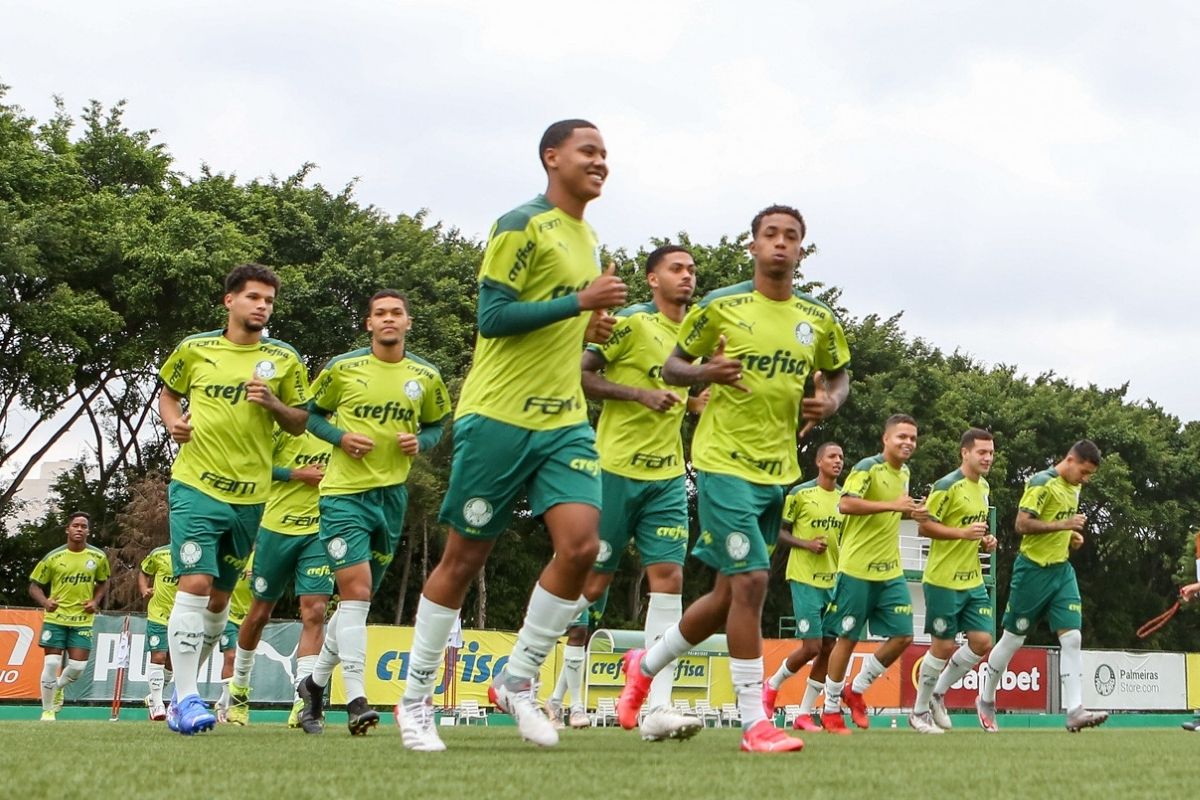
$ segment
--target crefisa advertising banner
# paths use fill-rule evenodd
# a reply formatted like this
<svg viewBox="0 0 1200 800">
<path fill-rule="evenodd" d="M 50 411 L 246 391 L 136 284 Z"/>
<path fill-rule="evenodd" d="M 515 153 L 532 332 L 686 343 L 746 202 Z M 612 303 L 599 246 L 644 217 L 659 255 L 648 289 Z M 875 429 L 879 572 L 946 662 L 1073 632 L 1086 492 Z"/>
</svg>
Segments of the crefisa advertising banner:
<svg viewBox="0 0 1200 800">
<path fill-rule="evenodd" d="M 1185 655 L 1180 653 L 1131 652 L 1125 651 L 1083 650 L 1083 704 L 1089 708 L 1120 710 L 1186 710 L 1188 706 Z"/>
</svg>

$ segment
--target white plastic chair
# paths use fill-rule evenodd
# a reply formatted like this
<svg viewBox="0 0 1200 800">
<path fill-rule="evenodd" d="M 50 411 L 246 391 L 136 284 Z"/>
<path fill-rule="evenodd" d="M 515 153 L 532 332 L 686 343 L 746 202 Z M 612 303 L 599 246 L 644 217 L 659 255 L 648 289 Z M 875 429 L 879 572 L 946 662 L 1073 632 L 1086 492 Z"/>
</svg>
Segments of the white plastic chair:
<svg viewBox="0 0 1200 800">
<path fill-rule="evenodd" d="M 460 721 L 467 725 L 471 724 L 472 720 L 481 720 L 486 727 L 489 723 L 488 716 L 486 709 L 480 707 L 478 701 L 463 701 L 455 711 L 456 723 Z"/>
<path fill-rule="evenodd" d="M 616 723 L 616 707 L 614 698 L 600 698 L 597 702 L 597 708 L 592 718 L 592 722 L 593 726 L 607 727 L 610 722 Z"/>
<path fill-rule="evenodd" d="M 740 711 L 736 703 L 726 703 L 722 705 L 720 714 L 722 722 L 732 728 L 735 722 L 741 727 L 741 720 Z"/>
</svg>

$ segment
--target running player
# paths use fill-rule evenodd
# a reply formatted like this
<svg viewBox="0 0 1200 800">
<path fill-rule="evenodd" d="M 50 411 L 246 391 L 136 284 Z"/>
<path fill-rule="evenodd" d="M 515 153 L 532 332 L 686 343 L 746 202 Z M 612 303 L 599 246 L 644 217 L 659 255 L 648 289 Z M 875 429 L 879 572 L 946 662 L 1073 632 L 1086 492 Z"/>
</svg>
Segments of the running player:
<svg viewBox="0 0 1200 800">
<path fill-rule="evenodd" d="M 331 455 L 328 472 L 319 484 L 319 534 L 336 581 L 340 602 L 329 622 L 322 647 L 311 673 L 297 684 L 304 705 L 299 719 L 306 732 L 320 733 L 323 716 L 324 693 L 336 664 L 341 663 L 347 699 L 348 727 L 351 735 L 363 735 L 378 722 L 379 714 L 367 704 L 364 681 L 367 640 L 366 625 L 372 597 L 378 589 L 400 543 L 408 501 L 406 482 L 415 456 L 434 447 L 442 436 L 444 422 L 452 410 L 448 391 L 437 368 L 407 350 L 405 340 L 412 323 L 408 299 L 399 291 L 388 289 L 377 292 L 368 302 L 366 328 L 371 333 L 371 345 L 333 358 L 315 380 L 309 429 L 336 448 Z M 336 427 L 325 419 L 336 413 Z"/>
<path fill-rule="evenodd" d="M 693 438 L 692 455 L 696 469 L 701 533 L 693 555 L 719 572 L 712 591 L 695 601 L 649 650 L 630 650 L 625 657 L 626 684 L 618 702 L 618 722 L 628 730 L 635 726 L 653 676 L 724 625 L 728 641 L 731 675 L 743 724 L 742 751 L 777 752 L 801 750 L 803 742 L 776 729 L 764 712 L 761 616 L 769 575 L 769 555 L 780 529 L 786 487 L 800 476 L 795 447 L 800 414 L 813 423 L 834 414 L 847 397 L 849 354 L 843 331 L 830 307 L 795 289 L 796 270 L 802 255 L 805 224 L 798 210 L 775 204 L 758 213 L 751 224 L 754 279 L 710 293 L 686 316 L 675 348 L 662 369 L 669 385 L 716 384 Z M 817 389 L 813 397 L 804 398 L 806 380 L 811 372 Z M 707 355 L 707 363 L 692 363 Z"/>
<path fill-rule="evenodd" d="M 152 550 L 141 562 L 138 577 L 139 589 L 143 598 L 148 600 L 145 640 L 150 653 L 147 674 L 149 693 L 145 700 L 150 721 L 161 721 L 166 719 L 166 710 L 163 699 L 164 686 L 171 681 L 171 667 L 168 643 L 167 625 L 178 587 L 178 580 L 172 573 L 170 545 L 166 544 Z"/>
<path fill-rule="evenodd" d="M 299 600 L 302 628 L 296 652 L 297 685 L 311 673 L 321 646 L 327 602 L 333 591 L 333 579 L 328 557 L 319 537 L 319 487 L 333 447 L 310 432 L 295 438 L 278 428 L 275 432 L 273 487 L 255 543 L 254 569 L 249 584 L 253 599 L 240 627 L 230 688 L 229 720 L 248 725 L 250 682 L 257 648 L 275 605 L 289 584 L 293 584 Z M 296 699 L 289 720 L 289 727 L 298 727 L 302 701 Z M 310 720 L 306 732 L 319 732 L 319 720 Z"/>
<path fill-rule="evenodd" d="M 987 732 L 996 732 L 995 697 L 999 683 L 1013 655 L 1019 650 L 1030 630 L 1044 617 L 1059 637 L 1063 706 L 1067 709 L 1066 728 L 1070 733 L 1102 724 L 1108 717 L 1107 713 L 1087 711 L 1082 705 L 1082 602 L 1069 552 L 1082 546 L 1086 516 L 1078 512 L 1081 487 L 1089 482 L 1101 463 L 1100 449 L 1087 439 L 1078 441 L 1058 464 L 1027 479 L 1014 526 L 1021 538 L 1020 551 L 1013 568 L 1008 601 L 1002 623 L 1004 632 L 989 656 L 986 678 L 981 684 L 976 706 L 981 725 Z"/>
<path fill-rule="evenodd" d="M 611 270 L 600 275 L 597 234 L 582 218 L 588 203 L 599 196 L 608 173 L 605 144 L 595 126 L 581 119 L 553 123 L 544 133 L 537 152 L 549 179 L 546 192 L 498 219 L 491 231 L 479 275 L 478 331 L 473 364 L 464 384 L 454 422 L 454 455 L 449 486 L 439 518 L 451 528 L 441 560 L 424 585 L 417 612 L 406 687 L 395 714 L 407 749 L 428 751 L 445 750 L 434 724 L 432 700 L 435 678 L 448 637 L 468 590 L 512 516 L 519 494 L 526 492 L 532 513 L 544 521 L 556 553 L 535 585 L 513 652 L 489 691 L 493 703 L 516 718 L 522 737 L 545 747 L 558 743 L 557 731 L 535 702 L 533 679 L 558 639 L 586 604 L 581 591 L 597 556 L 600 497 L 599 467 L 580 377 L 579 359 L 584 340 L 601 343 L 608 339 L 615 319 L 602 310 L 625 304 L 626 286 Z"/>
<path fill-rule="evenodd" d="M 841 700 L 850 708 L 854 724 L 865 729 L 870 725 L 863 693 L 903 652 L 913 638 L 912 602 L 900 563 L 899 524 L 903 515 L 923 522 L 927 517 L 923 503 L 908 496 L 910 479 L 907 462 L 917 447 L 917 422 L 909 415 L 897 414 L 886 419 L 883 436 L 883 453 L 857 462 L 846 480 L 839 508 L 847 517 L 843 526 L 839 570 L 833 602 L 829 608 L 829 625 L 839 636 L 828 661 L 822 726 L 828 733 L 849 734 L 841 712 Z M 863 638 L 868 620 L 872 635 L 890 637 L 874 654 L 870 654 L 850 687 L 843 691 L 847 669 L 857 641 Z"/>
<path fill-rule="evenodd" d="M 273 271 L 259 264 L 243 264 L 232 270 L 226 278 L 224 301 L 228 314 L 225 329 L 190 336 L 178 345 L 159 372 L 164 385 L 159 398 L 159 410 L 164 426 L 180 448 L 172 469 L 169 498 L 173 574 L 178 578 L 178 591 L 168 624 L 168 640 L 177 688 L 167 716 L 168 728 L 187 735 L 211 729 L 217 720 L 198 695 L 197 675 L 224 631 L 230 594 L 249 555 L 270 488 L 273 426 L 277 423 L 295 436 L 303 432 L 307 416 L 308 385 L 305 371 L 297 352 L 287 344 L 263 336 L 280 283 Z"/>
<path fill-rule="evenodd" d="M 582 357 L 583 392 L 591 399 L 604 401 L 597 429 L 597 448 L 600 454 L 602 497 L 599 555 L 583 592 L 593 605 L 568 633 L 563 672 L 572 679 L 568 687 L 574 703 L 570 717 L 572 728 L 589 725 L 582 703 L 582 671 L 589 613 L 597 618 L 595 604 L 603 600 L 631 536 L 635 541 L 650 589 L 645 625 L 645 647 L 650 647 L 669 627 L 679 622 L 682 611 L 683 563 L 686 557 L 688 536 L 687 496 L 681 426 L 686 409 L 698 414 L 706 400 L 675 391 L 663 381 L 661 366 L 670 354 L 695 287 L 695 261 L 689 252 L 679 245 L 660 246 L 648 256 L 644 269 L 654 300 L 619 311 L 612 336 L 604 345 L 590 345 Z M 704 724 L 696 717 L 679 713 L 671 705 L 674 664 L 657 674 L 649 693 L 649 711 L 639 727 L 644 739 L 688 738 Z"/>
<path fill-rule="evenodd" d="M 90 516 L 83 512 L 68 514 L 67 543 L 49 552 L 34 566 L 28 591 L 31 598 L 45 610 L 39 641 L 45 655 L 41 679 L 42 721 L 54 721 L 64 702 L 65 687 L 76 681 L 86 667 L 93 640 L 93 620 L 105 594 L 110 573 L 109 561 L 103 550 L 89 544 Z M 65 650 L 68 662 L 59 674 Z"/>
<path fill-rule="evenodd" d="M 983 581 L 979 551 L 995 552 L 997 541 L 989 526 L 989 486 L 986 478 L 994 459 L 994 436 L 984 429 L 970 428 L 960 438 L 961 466 L 935 483 L 926 502 L 929 517 L 919 525 L 919 534 L 932 540 L 923 577 L 926 618 L 925 630 L 932 638 L 917 678 L 917 694 L 908 725 L 922 733 L 940 733 L 952 726 L 943 698 L 951 685 L 977 666 L 993 643 L 994 627 L 992 604 Z M 964 633 L 967 642 L 956 649 L 955 642 L 957 634 Z"/>
<path fill-rule="evenodd" d="M 821 730 L 812 715 L 818 695 L 823 691 L 828 658 L 835 641 L 834 635 L 824 627 L 825 610 L 833 599 L 843 516 L 838 507 L 842 489 L 836 482 L 843 470 L 844 460 L 842 448 L 836 442 L 825 442 L 817 448 L 815 460 L 818 475 L 816 479 L 798 485 L 788 494 L 778 542 L 790 548 L 786 571 L 786 579 L 791 593 L 797 636 L 803 642 L 782 663 L 764 687 L 763 703 L 768 718 L 773 718 L 777 696 L 784 682 L 796 674 L 811 661 L 812 665 L 798 715 L 793 724 L 794 729 L 806 731 Z"/>
<path fill-rule="evenodd" d="M 231 682 L 234 671 L 235 657 L 240 628 L 249 609 L 252 599 L 250 581 L 255 555 L 252 551 L 230 596 L 228 607 L 228 617 L 219 642 L 219 650 L 222 656 L 221 683 L 221 692 L 216 705 L 216 720 L 241 726 L 248 723 L 248 711 L 243 714 L 244 706 L 238 706 L 238 710 L 231 713 L 233 706 L 231 691 Z"/>
</svg>

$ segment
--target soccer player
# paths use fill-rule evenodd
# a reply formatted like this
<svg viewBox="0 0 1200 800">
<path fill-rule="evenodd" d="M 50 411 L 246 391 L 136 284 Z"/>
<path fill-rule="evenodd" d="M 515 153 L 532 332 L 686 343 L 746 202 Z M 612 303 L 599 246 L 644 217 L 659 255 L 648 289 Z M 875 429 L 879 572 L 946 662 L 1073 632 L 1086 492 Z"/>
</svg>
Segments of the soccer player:
<svg viewBox="0 0 1200 800">
<path fill-rule="evenodd" d="M 743 724 L 742 750 L 754 752 L 798 751 L 804 743 L 777 729 L 764 712 L 761 616 L 769 575 L 769 554 L 780 529 L 786 487 L 800 476 L 795 447 L 800 416 L 814 423 L 836 412 L 847 396 L 849 354 L 842 328 L 830 307 L 795 289 L 796 270 L 803 253 L 805 222 L 796 209 L 775 204 L 759 212 L 752 221 L 750 252 L 754 260 L 754 279 L 709 293 L 685 318 L 675 348 L 663 367 L 664 379 L 671 385 L 715 384 L 692 441 L 692 457 L 696 470 L 701 534 L 692 555 L 719 572 L 711 591 L 694 602 L 651 648 L 625 654 L 626 683 L 617 705 L 618 722 L 632 730 L 655 675 L 724 625 L 727 636 L 732 680 Z M 815 396 L 804 398 L 808 375 L 814 374 Z M 707 355 L 705 364 L 692 363 Z"/>
<path fill-rule="evenodd" d="M 221 693 L 216 704 L 217 720 L 241 726 L 248 723 L 248 714 L 230 713 L 233 703 L 231 692 L 231 682 L 234 671 L 235 657 L 240 628 L 249 609 L 252 599 L 250 582 L 255 556 L 253 551 L 246 562 L 242 572 L 230 596 L 228 607 L 228 616 L 218 645 L 222 658 L 221 683 Z"/>
<path fill-rule="evenodd" d="M 989 526 L 989 486 L 985 476 L 989 473 L 996 453 L 992 434 L 980 428 L 970 428 L 960 438 L 961 467 L 936 482 L 926 502 L 929 517 L 918 525 L 919 534 L 932 540 L 923 577 L 923 586 L 926 614 L 925 632 L 931 635 L 931 645 L 923 660 L 917 679 L 917 694 L 908 725 L 921 733 L 941 733 L 952 725 L 943 700 L 951 685 L 977 666 L 991 646 L 994 632 L 993 608 L 984 583 L 978 551 L 995 552 L 997 541 Z M 955 640 L 958 633 L 964 633 L 967 642 L 956 648 Z"/>
<path fill-rule="evenodd" d="M 1074 570 L 1068 559 L 1070 550 L 1083 546 L 1086 516 L 1079 512 L 1079 494 L 1101 463 L 1101 451 L 1092 441 L 1084 439 L 1075 443 L 1064 458 L 1054 466 L 1027 479 L 1014 526 L 1021 539 L 1019 554 L 1013 566 L 1009 596 L 1002 622 L 1003 634 L 989 656 L 986 678 L 981 684 L 976 706 L 981 726 L 988 732 L 998 732 L 995 716 L 995 695 L 1001 679 L 1013 655 L 1019 650 L 1030 630 L 1044 617 L 1059 637 L 1063 705 L 1067 709 L 1066 728 L 1070 733 L 1105 723 L 1109 715 L 1082 708 L 1082 602 Z"/>
<path fill-rule="evenodd" d="M 335 666 L 341 663 L 347 699 L 348 727 L 351 735 L 363 735 L 378 722 L 379 714 L 367 704 L 364 681 L 367 640 L 366 624 L 372 598 L 381 583 L 401 539 L 408 500 L 406 481 L 416 454 L 430 450 L 440 441 L 451 407 L 448 391 L 436 367 L 407 350 L 405 340 L 412 323 L 408 298 L 399 291 L 384 288 L 369 300 L 365 325 L 371 336 L 371 346 L 333 357 L 314 382 L 309 429 L 334 446 L 326 475 L 319 483 L 319 536 L 334 574 L 340 602 L 327 627 L 323 643 L 311 673 L 298 683 L 298 694 L 304 702 L 299 721 L 306 732 L 320 733 L 323 717 L 324 693 Z M 325 419 L 336 414 L 337 426 Z"/>
<path fill-rule="evenodd" d="M 826 609 L 833 599 L 843 516 L 838 508 L 841 492 L 837 480 L 843 471 L 844 455 L 841 446 L 834 442 L 825 442 L 817 448 L 815 462 L 818 474 L 816 479 L 795 486 L 789 494 L 785 506 L 778 541 L 790 548 L 786 570 L 786 579 L 791 593 L 797 636 L 803 642 L 782 663 L 764 687 L 763 702 L 768 718 L 773 717 L 777 695 L 785 681 L 796 674 L 811 661 L 813 665 L 793 728 L 805 731 L 821 730 L 811 715 L 818 696 L 823 691 L 828 658 L 835 641 L 833 634 L 823 624 Z"/>
<path fill-rule="evenodd" d="M 593 124 L 579 119 L 556 122 L 544 132 L 537 151 L 548 178 L 546 193 L 502 216 L 492 227 L 479 274 L 478 330 L 473 363 L 462 389 L 454 424 L 454 452 L 450 482 L 439 517 L 450 529 L 443 555 L 424 585 L 418 606 L 406 688 L 395 712 L 406 749 L 432 752 L 445 749 L 434 725 L 432 698 L 435 678 L 448 637 L 470 585 L 484 565 L 496 540 L 507 526 L 522 490 L 527 494 L 532 514 L 543 519 L 556 554 L 537 579 L 514 650 L 488 692 L 495 706 L 515 717 L 522 737 L 544 747 L 557 744 L 558 732 L 536 703 L 532 681 L 557 640 L 587 603 L 580 596 L 599 549 L 600 483 L 594 432 L 588 423 L 579 365 L 584 340 L 601 343 L 611 334 L 614 319 L 603 310 L 625 304 L 626 286 L 611 268 L 601 276 L 596 232 L 582 219 L 588 203 L 599 196 L 608 173 L 604 140 Z"/>
<path fill-rule="evenodd" d="M 49 552 L 34 566 L 28 591 L 31 598 L 45 610 L 38 643 L 44 649 L 44 664 L 41 679 L 42 721 L 54 721 L 64 702 L 65 687 L 77 680 L 86 667 L 92 641 L 94 617 L 105 594 L 110 573 L 109 561 L 102 550 L 89 544 L 90 518 L 84 511 L 68 514 L 67 543 Z M 59 674 L 65 650 L 68 662 Z"/>
<path fill-rule="evenodd" d="M 159 372 L 164 385 L 159 398 L 159 414 L 172 439 L 180 446 L 168 490 L 173 574 L 178 578 L 178 591 L 168 624 L 169 649 L 177 688 L 166 719 L 170 729 L 188 735 L 211 729 L 217 720 L 197 693 L 198 672 L 225 629 L 230 594 L 250 552 L 270 488 L 273 426 L 277 423 L 294 436 L 304 432 L 308 389 L 306 372 L 298 354 L 289 344 L 263 336 L 280 283 L 271 269 L 254 263 L 234 267 L 225 280 L 226 327 L 188 337 L 179 344 Z"/>
<path fill-rule="evenodd" d="M 254 567 L 248 585 L 254 597 L 240 627 L 229 690 L 230 697 L 229 720 L 248 725 L 250 682 L 257 648 L 275 605 L 289 584 L 293 584 L 299 600 L 302 628 L 296 652 L 297 684 L 311 674 L 322 642 L 326 609 L 334 584 L 328 556 L 319 538 L 319 487 L 333 447 L 310 432 L 296 438 L 277 427 L 275 434 L 273 486 L 255 543 Z M 303 702 L 297 698 L 289 719 L 289 727 L 300 727 L 299 715 Z M 319 732 L 319 720 L 309 720 L 310 732 Z"/>
<path fill-rule="evenodd" d="M 171 667 L 168 643 L 167 623 L 173 607 L 178 586 L 178 580 L 172 573 L 170 544 L 166 544 L 152 550 L 141 562 L 138 577 L 139 589 L 143 598 L 148 600 L 147 607 L 146 642 L 150 653 L 147 675 L 149 693 L 145 700 L 150 721 L 161 721 L 166 719 L 166 710 L 163 699 L 164 686 L 171 681 Z"/>
<path fill-rule="evenodd" d="M 663 381 L 661 366 L 670 354 L 695 288 L 695 261 L 682 246 L 670 245 L 658 248 L 648 256 L 644 269 L 654 297 L 651 302 L 622 309 L 608 342 L 588 347 L 582 358 L 582 386 L 587 397 L 604 402 L 597 429 L 597 449 L 600 455 L 602 502 L 599 555 L 585 586 L 584 595 L 593 605 L 569 632 L 563 668 L 573 700 L 570 722 L 573 728 L 590 724 L 582 705 L 582 672 L 589 611 L 597 616 L 595 605 L 605 597 L 631 535 L 646 573 L 650 592 L 645 624 L 645 647 L 650 647 L 682 614 L 683 563 L 686 557 L 688 536 L 687 494 L 681 426 L 686 409 L 698 414 L 706 400 L 681 394 Z M 649 696 L 650 711 L 639 726 L 643 739 L 689 738 L 704 725 L 698 718 L 677 712 L 671 705 L 674 664 L 656 675 Z"/>
<path fill-rule="evenodd" d="M 828 622 L 839 637 L 828 660 L 822 727 L 829 733 L 849 735 L 841 711 L 841 700 L 850 708 L 854 724 L 864 729 L 870 726 L 863 694 L 913 640 L 912 602 L 900 563 L 899 524 L 903 515 L 923 522 L 927 515 L 923 504 L 909 496 L 910 477 L 907 462 L 917 447 L 918 426 L 911 416 L 896 413 L 885 421 L 882 453 L 859 462 L 850 470 L 838 508 L 846 517 L 843 527 L 837 582 Z M 872 634 L 889 638 L 866 662 L 849 689 L 844 690 L 846 673 L 856 642 L 863 637 L 868 620 Z"/>
</svg>

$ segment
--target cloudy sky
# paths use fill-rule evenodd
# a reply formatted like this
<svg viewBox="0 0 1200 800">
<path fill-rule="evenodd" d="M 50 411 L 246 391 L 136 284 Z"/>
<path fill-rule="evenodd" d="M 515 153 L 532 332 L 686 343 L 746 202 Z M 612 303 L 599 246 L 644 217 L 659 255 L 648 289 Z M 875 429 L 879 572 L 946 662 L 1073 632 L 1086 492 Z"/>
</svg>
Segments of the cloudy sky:
<svg viewBox="0 0 1200 800">
<path fill-rule="evenodd" d="M 1192 310 L 1198 287 L 1200 187 L 1200 8 L 1190 3 L 1045 2 L 807 3 L 610 2 L 603 4 L 519 2 L 225 3 L 22 3 L 0 0 L 0 81 L 13 86 L 8 99 L 44 119 L 57 93 L 75 110 L 91 98 L 129 101 L 128 124 L 157 128 L 184 172 L 195 174 L 202 162 L 245 179 L 293 172 L 305 160 L 318 163 L 317 179 L 334 188 L 357 176 L 359 199 L 394 213 L 429 209 L 431 216 L 481 238 L 494 217 L 543 188 L 535 143 L 548 121 L 581 115 L 598 123 L 609 147 L 611 178 L 589 215 L 607 245 L 634 247 L 684 229 L 700 242 L 738 233 L 767 202 L 800 206 L 821 253 L 808 264 L 808 276 L 844 287 L 844 302 L 854 315 L 905 313 L 904 328 L 949 351 L 959 347 L 983 360 L 1110 386 L 1129 381 L 1131 399 L 1150 398 L 1184 419 L 1200 419 L 1200 381 L 1188 362 L 1197 339 Z"/>
</svg>

